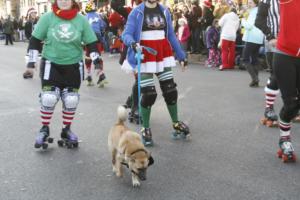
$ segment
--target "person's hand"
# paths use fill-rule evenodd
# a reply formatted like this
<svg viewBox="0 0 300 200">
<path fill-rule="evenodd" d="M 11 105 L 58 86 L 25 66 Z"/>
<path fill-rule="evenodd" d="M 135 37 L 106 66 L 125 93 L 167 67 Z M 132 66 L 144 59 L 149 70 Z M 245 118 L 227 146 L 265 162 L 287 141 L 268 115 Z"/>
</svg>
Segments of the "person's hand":
<svg viewBox="0 0 300 200">
<path fill-rule="evenodd" d="M 185 60 L 180 60 L 179 62 L 181 66 L 182 70 L 183 73 L 187 68 L 188 63 L 187 59 L 183 59 Z"/>
<path fill-rule="evenodd" d="M 136 54 L 138 51 L 142 52 L 142 48 L 139 43 L 138 43 L 135 42 L 131 44 L 131 47 Z"/>
</svg>

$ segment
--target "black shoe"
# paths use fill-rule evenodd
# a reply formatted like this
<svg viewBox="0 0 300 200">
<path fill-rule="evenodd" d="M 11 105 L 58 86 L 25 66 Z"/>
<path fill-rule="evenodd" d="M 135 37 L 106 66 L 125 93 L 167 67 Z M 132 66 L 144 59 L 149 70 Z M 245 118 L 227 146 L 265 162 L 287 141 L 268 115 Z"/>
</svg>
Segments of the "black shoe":
<svg viewBox="0 0 300 200">
<path fill-rule="evenodd" d="M 257 81 L 252 81 L 251 83 L 250 81 L 249 87 L 256 88 L 254 87 L 259 87 L 259 82 Z"/>
</svg>

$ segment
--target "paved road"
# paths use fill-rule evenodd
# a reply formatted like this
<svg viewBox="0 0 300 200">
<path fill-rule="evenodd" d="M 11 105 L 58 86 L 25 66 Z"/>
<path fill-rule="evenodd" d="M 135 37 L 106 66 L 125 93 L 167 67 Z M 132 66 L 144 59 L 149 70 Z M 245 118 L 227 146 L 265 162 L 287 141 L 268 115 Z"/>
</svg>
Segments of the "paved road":
<svg viewBox="0 0 300 200">
<path fill-rule="evenodd" d="M 150 150 L 155 160 L 155 165 L 148 170 L 148 180 L 138 189 L 132 189 L 130 175 L 126 173 L 124 179 L 118 179 L 112 174 L 110 157 L 107 148 L 107 136 L 110 128 L 116 119 L 116 107 L 126 99 L 133 81 L 131 76 L 121 72 L 115 57 L 104 56 L 106 73 L 110 83 L 104 90 L 83 84 L 80 91 L 81 99 L 73 128 L 82 141 L 78 150 L 60 149 L 55 143 L 45 152 L 33 148 L 34 138 L 40 127 L 38 95 L 40 90 L 40 81 L 36 75 L 33 80 L 23 80 L 22 75 L 24 68 L 24 55 L 26 47 L 25 43 L 16 43 L 15 47 L 0 45 L 0 137 L 0 200 L 129 200 L 133 199 L 154 200 L 246 200 L 259 199 L 286 200 L 291 199 L 296 200 L 300 199 L 300 167 L 299 162 L 295 164 L 283 164 L 276 156 L 279 130 L 260 126 L 259 120 L 263 113 L 264 102 L 263 87 L 252 89 L 248 88 L 249 76 L 245 71 L 227 71 L 221 72 L 198 65 L 190 65 L 189 70 L 183 74 L 179 69 L 174 70 L 179 91 L 179 106 L 180 118 L 188 123 L 193 135 L 192 142 L 172 141 L 170 134 L 172 130 L 167 110 L 160 92 L 153 109 L 151 121 L 155 144 Z M 51 124 L 51 135 L 58 139 L 61 127 L 61 106 L 59 102 Z M 295 151 L 300 155 L 300 134 L 293 134 Z M 260 74 L 262 86 L 266 81 L 267 72 Z M 294 133 L 299 133 L 300 127 L 298 123 L 292 127 Z M 281 100 L 278 99 L 276 107 L 278 112 Z M 138 126 L 130 125 L 131 129 L 138 130 Z"/>
</svg>

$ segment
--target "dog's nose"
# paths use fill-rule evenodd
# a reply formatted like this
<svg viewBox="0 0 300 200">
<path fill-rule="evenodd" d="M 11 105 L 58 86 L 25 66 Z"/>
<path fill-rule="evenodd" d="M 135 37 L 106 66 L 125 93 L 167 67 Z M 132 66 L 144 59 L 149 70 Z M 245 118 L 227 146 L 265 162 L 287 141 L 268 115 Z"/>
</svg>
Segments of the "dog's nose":
<svg viewBox="0 0 300 200">
<path fill-rule="evenodd" d="M 138 176 L 141 181 L 145 181 L 146 179 L 146 169 L 139 169 L 139 171 Z"/>
</svg>

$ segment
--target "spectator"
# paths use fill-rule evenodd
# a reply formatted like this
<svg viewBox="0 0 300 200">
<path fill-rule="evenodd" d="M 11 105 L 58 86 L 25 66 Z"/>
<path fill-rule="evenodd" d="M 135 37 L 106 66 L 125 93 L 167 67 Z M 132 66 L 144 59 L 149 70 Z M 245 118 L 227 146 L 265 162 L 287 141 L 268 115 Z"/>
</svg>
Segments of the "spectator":
<svg viewBox="0 0 300 200">
<path fill-rule="evenodd" d="M 11 20 L 10 16 L 8 16 L 8 17 L 4 23 L 3 26 L 3 33 L 5 34 L 6 38 L 5 46 L 6 44 L 7 46 L 9 41 L 12 46 L 13 44 L 13 34 L 14 30 L 13 23 Z"/>
<path fill-rule="evenodd" d="M 235 62 L 235 53 L 236 43 L 235 43 L 237 36 L 237 31 L 239 27 L 240 23 L 239 17 L 237 16 L 236 11 L 233 7 L 230 13 L 225 14 L 219 21 L 219 24 L 221 28 L 221 44 L 222 60 L 222 64 L 219 69 L 221 70 L 226 69 L 230 69 L 234 68 Z"/>
</svg>

